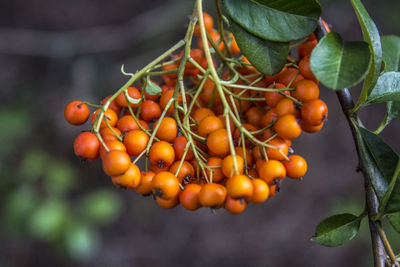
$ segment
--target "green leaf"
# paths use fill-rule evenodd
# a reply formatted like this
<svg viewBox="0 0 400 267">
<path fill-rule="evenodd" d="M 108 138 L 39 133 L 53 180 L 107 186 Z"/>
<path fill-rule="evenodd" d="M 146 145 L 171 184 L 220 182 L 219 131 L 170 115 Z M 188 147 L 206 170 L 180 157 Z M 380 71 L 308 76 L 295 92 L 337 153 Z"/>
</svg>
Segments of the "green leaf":
<svg viewBox="0 0 400 267">
<path fill-rule="evenodd" d="M 253 34 L 263 39 L 281 42 L 287 42 L 304 38 L 313 32 L 317 26 L 317 22 L 321 13 L 321 8 L 318 2 L 313 0 L 279 0 L 275 1 L 257 0 L 224 0 L 226 10 L 229 16 L 237 23 Z"/>
<path fill-rule="evenodd" d="M 105 190 L 100 190 L 89 194 L 84 197 L 81 201 L 80 205 L 82 212 L 88 221 L 99 224 L 105 224 L 109 223 L 118 218 L 121 211 L 121 203 L 120 198 L 116 194 L 111 191 Z"/>
<path fill-rule="evenodd" d="M 149 79 L 148 79 L 146 83 L 145 90 L 148 94 L 153 95 L 160 95 L 162 91 L 162 89 L 157 84 L 153 82 Z"/>
<path fill-rule="evenodd" d="M 66 230 L 65 240 L 65 244 L 67 251 L 72 258 L 76 260 L 80 260 L 80 261 L 89 259 L 99 249 L 100 243 L 99 237 L 96 231 L 94 231 L 93 227 L 81 223 L 75 222 L 71 222 L 68 226 Z"/>
<path fill-rule="evenodd" d="M 366 175 L 371 182 L 378 197 L 381 202 L 387 201 L 386 208 L 383 202 L 382 208 L 386 209 L 379 211 L 384 214 L 387 213 L 392 213 L 400 211 L 400 183 L 398 177 L 396 174 L 396 167 L 399 161 L 399 155 L 393 151 L 391 147 L 384 142 L 380 137 L 364 128 L 356 126 L 357 138 L 358 146 L 360 150 L 360 155 Z"/>
<path fill-rule="evenodd" d="M 364 40 L 369 44 L 371 52 L 372 57 L 372 61 L 371 66 L 363 84 L 363 88 L 356 106 L 360 106 L 364 102 L 374 86 L 378 78 L 380 71 L 382 60 L 382 51 L 380 37 L 378 30 L 375 24 L 369 15 L 367 11 L 363 5 L 360 0 L 351 0 L 351 2 L 356 14 L 362 30 Z"/>
<path fill-rule="evenodd" d="M 77 174 L 74 168 L 69 164 L 65 162 L 59 161 L 55 161 L 50 163 L 47 167 L 45 178 L 45 185 L 49 193 L 54 194 L 62 194 L 67 192 L 72 189 L 76 185 L 77 179 Z"/>
<path fill-rule="evenodd" d="M 54 199 L 50 199 L 40 205 L 37 210 L 35 210 L 29 222 L 29 229 L 32 235 L 37 238 L 45 240 L 55 240 L 60 237 L 63 231 L 65 223 L 68 217 L 68 213 L 67 206 L 62 202 L 58 200 Z"/>
<path fill-rule="evenodd" d="M 346 213 L 344 214 L 340 214 L 334 215 L 323 220 L 317 227 L 315 236 L 312 237 L 311 240 L 317 243 L 325 246 L 332 247 L 339 246 L 353 239 L 358 233 L 360 225 L 361 218 L 351 214 Z"/>
<path fill-rule="evenodd" d="M 272 75 L 278 73 L 285 65 L 289 50 L 289 43 L 271 42 L 273 41 L 264 40 L 257 37 L 248 32 L 239 25 L 234 22 L 230 19 L 230 24 L 232 32 L 241 51 L 244 55 L 255 68 L 259 71 L 264 74 Z"/>
<path fill-rule="evenodd" d="M 400 72 L 386 72 L 379 77 L 377 82 L 375 86 L 368 97 L 366 101 L 363 105 L 367 105 L 368 104 L 385 102 L 390 101 L 400 101 Z"/>
<path fill-rule="evenodd" d="M 396 119 L 400 117 L 400 101 L 392 101 L 387 103 L 388 116 L 388 120 L 389 122 Z"/>
<path fill-rule="evenodd" d="M 367 43 L 363 42 L 343 42 L 343 41 L 340 35 L 334 32 L 330 32 L 320 40 L 317 46 L 313 50 L 310 61 L 310 65 L 315 76 L 326 86 L 333 89 L 338 90 L 356 85 L 364 78 L 370 65 L 371 59 L 369 48 Z"/>
<path fill-rule="evenodd" d="M 137 98 L 131 98 L 133 97 L 129 96 L 127 89 L 124 93 L 126 98 L 128 101 L 129 102 L 133 104 L 138 104 L 141 100 L 141 98 L 135 99 Z"/>
<path fill-rule="evenodd" d="M 388 214 L 387 217 L 388 219 L 391 224 L 395 230 L 399 233 L 400 233 L 400 212 L 396 212 L 398 213 Z"/>
<path fill-rule="evenodd" d="M 400 71 L 400 37 L 392 35 L 387 35 L 389 36 L 382 36 L 381 38 L 382 52 L 382 56 L 384 63 L 384 68 L 385 72 L 396 71 Z"/>
</svg>

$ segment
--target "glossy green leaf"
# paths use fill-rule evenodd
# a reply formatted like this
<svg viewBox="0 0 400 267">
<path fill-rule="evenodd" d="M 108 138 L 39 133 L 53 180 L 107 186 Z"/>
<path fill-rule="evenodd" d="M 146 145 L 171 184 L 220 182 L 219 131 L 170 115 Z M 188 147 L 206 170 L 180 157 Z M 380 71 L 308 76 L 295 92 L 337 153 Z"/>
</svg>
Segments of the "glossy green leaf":
<svg viewBox="0 0 400 267">
<path fill-rule="evenodd" d="M 390 101 L 400 101 L 400 72 L 386 72 L 379 77 L 377 82 L 375 86 L 368 97 L 364 105 L 368 104 L 385 102 Z"/>
<path fill-rule="evenodd" d="M 363 5 L 360 0 L 351 0 L 351 2 L 356 14 L 362 30 L 364 40 L 369 44 L 371 52 L 372 58 L 371 66 L 366 77 L 364 82 L 362 91 L 359 98 L 357 105 L 358 106 L 362 105 L 371 91 L 373 87 L 374 87 L 380 73 L 381 66 L 382 60 L 382 51 L 380 37 L 378 30 L 375 24 L 369 15 L 367 11 Z"/>
<path fill-rule="evenodd" d="M 121 211 L 121 203 L 120 198 L 116 194 L 111 191 L 105 190 L 100 190 L 86 195 L 82 200 L 80 206 L 82 210 L 83 215 L 87 218 L 88 221 L 99 224 L 105 224 L 109 223 L 118 218 Z"/>
<path fill-rule="evenodd" d="M 310 63 L 311 68 L 315 76 L 327 87 L 338 90 L 356 85 L 364 78 L 369 68 L 371 60 L 368 44 L 364 42 L 343 42 L 343 41 L 340 35 L 334 32 L 330 32 L 320 40 L 318 44 L 314 49 L 311 56 Z"/>
<path fill-rule="evenodd" d="M 134 98 L 131 98 L 133 97 L 129 96 L 127 89 L 124 93 L 126 98 L 128 102 L 134 104 L 138 104 L 141 100 L 141 98 L 136 98 L 138 99 Z"/>
<path fill-rule="evenodd" d="M 264 74 L 272 75 L 278 73 L 285 65 L 289 50 L 289 43 L 285 43 L 275 42 L 270 41 L 261 39 L 251 34 L 241 27 L 241 26 L 230 20 L 230 26 L 237 43 L 241 51 L 246 57 L 253 66 L 259 71 Z"/>
<path fill-rule="evenodd" d="M 360 150 L 360 154 L 366 175 L 371 182 L 378 197 L 382 204 L 381 213 L 392 213 L 400 211 L 400 183 L 398 178 L 395 174 L 399 158 L 398 154 L 393 151 L 391 147 L 384 142 L 380 137 L 364 128 L 360 127 L 356 127 L 358 145 Z"/>
<path fill-rule="evenodd" d="M 317 227 L 315 236 L 312 237 L 311 240 L 317 243 L 325 246 L 332 247 L 339 246 L 353 239 L 358 233 L 360 226 L 361 218 L 351 214 L 340 214 L 334 215 L 323 220 Z"/>
<path fill-rule="evenodd" d="M 387 72 L 396 71 L 400 71 L 400 37 L 392 35 L 387 36 L 381 36 L 382 52 L 382 56 L 384 64 L 384 71 Z M 387 103 L 387 111 L 386 116 L 384 120 L 378 130 L 383 130 L 385 126 L 389 124 L 392 121 L 400 117 L 400 101 L 391 101 Z"/>
<path fill-rule="evenodd" d="M 317 26 L 317 22 L 321 13 L 321 9 L 319 3 L 313 0 L 277 0 L 273 1 L 259 0 L 224 0 L 226 10 L 229 16 L 237 23 L 253 34 L 263 39 L 281 42 L 287 42 L 304 38 L 313 32 Z"/>
<path fill-rule="evenodd" d="M 395 230 L 399 233 L 400 233 L 400 212 L 396 212 L 398 213 L 388 214 L 387 217 L 388 219 L 391 224 Z"/>
<path fill-rule="evenodd" d="M 152 95 L 160 95 L 162 91 L 162 89 L 157 84 L 153 82 L 149 79 L 148 79 L 146 83 L 145 91 L 149 94 Z"/>
<path fill-rule="evenodd" d="M 392 35 L 387 35 L 389 36 L 382 36 L 381 38 L 382 52 L 382 56 L 384 63 L 384 68 L 385 72 L 396 71 L 400 71 L 400 37 Z"/>
</svg>

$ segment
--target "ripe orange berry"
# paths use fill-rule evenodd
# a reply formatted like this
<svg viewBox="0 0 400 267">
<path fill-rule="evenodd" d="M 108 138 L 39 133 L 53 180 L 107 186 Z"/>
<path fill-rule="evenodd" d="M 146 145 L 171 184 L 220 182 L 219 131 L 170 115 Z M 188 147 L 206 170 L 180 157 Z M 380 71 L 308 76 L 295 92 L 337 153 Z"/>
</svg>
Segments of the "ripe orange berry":
<svg viewBox="0 0 400 267">
<path fill-rule="evenodd" d="M 217 117 L 215 116 L 207 116 L 201 120 L 198 126 L 198 132 L 200 136 L 205 137 L 212 132 L 223 128 L 224 126 L 223 122 Z"/>
<path fill-rule="evenodd" d="M 126 148 L 128 154 L 135 157 L 139 155 L 144 151 L 148 144 L 149 138 L 149 137 L 144 131 L 140 130 L 132 130 L 134 131 L 130 131 L 125 135 L 124 140 L 124 144 Z"/>
<path fill-rule="evenodd" d="M 303 121 L 307 124 L 315 126 L 319 125 L 324 122 L 327 118 L 328 114 L 328 108 L 324 101 L 323 101 L 319 99 L 313 99 L 315 100 L 308 101 L 303 104 L 301 111 L 301 117 Z"/>
<path fill-rule="evenodd" d="M 304 132 L 311 133 L 315 133 L 319 131 L 320 131 L 324 124 L 325 123 L 322 123 L 318 125 L 310 125 L 306 123 L 303 120 L 300 124 L 301 128 Z"/>
<path fill-rule="evenodd" d="M 175 158 L 175 152 L 172 146 L 172 145 L 167 142 L 163 141 L 158 141 L 151 146 L 149 153 L 149 159 L 152 165 L 154 165 L 160 168 L 167 167 L 168 167 L 174 162 Z"/>
<path fill-rule="evenodd" d="M 138 124 L 135 120 L 131 115 L 125 115 L 119 119 L 116 125 L 117 128 L 123 133 L 128 132 L 133 130 L 137 130 L 141 129 Z M 141 120 L 139 120 L 140 125 L 144 128 L 148 130 L 149 130 L 149 126 L 148 125 L 145 121 Z"/>
<path fill-rule="evenodd" d="M 253 161 L 251 152 L 246 148 L 244 153 L 243 148 L 244 147 L 235 147 L 235 152 L 238 156 L 242 157 L 244 163 L 246 160 L 246 166 L 250 167 L 251 166 L 253 165 Z"/>
<path fill-rule="evenodd" d="M 278 82 L 287 86 L 288 85 L 292 86 L 297 82 L 303 79 L 305 79 L 304 78 L 296 68 L 287 68 L 287 69 L 280 73 L 278 77 Z"/>
<path fill-rule="evenodd" d="M 182 162 L 182 165 L 178 173 L 176 174 L 180 164 L 180 161 L 176 161 L 170 166 L 169 171 L 175 175 L 175 173 L 180 183 L 188 183 L 194 178 L 195 172 L 194 168 L 193 167 L 189 162 L 185 161 Z"/>
<path fill-rule="evenodd" d="M 254 106 L 250 108 L 245 112 L 245 117 L 249 123 L 254 125 L 257 126 L 261 126 L 261 119 L 264 114 L 263 110 L 259 107 Z"/>
<path fill-rule="evenodd" d="M 85 123 L 88 119 L 90 115 L 90 111 L 87 105 L 85 104 L 81 101 L 71 101 L 65 108 L 64 112 L 64 116 L 67 122 L 73 125 L 81 125 Z"/>
<path fill-rule="evenodd" d="M 232 214 L 238 214 L 242 213 L 245 209 L 247 205 L 247 203 L 245 200 L 241 199 L 234 199 L 228 196 L 227 196 L 224 204 L 224 208 L 229 212 Z"/>
<path fill-rule="evenodd" d="M 149 122 L 153 120 L 158 119 L 161 115 L 161 109 L 159 105 L 155 102 L 151 100 L 144 100 L 142 103 L 141 108 L 141 112 L 140 114 L 144 121 Z"/>
<path fill-rule="evenodd" d="M 270 145 L 274 147 L 268 147 L 267 146 L 266 151 L 268 158 L 268 159 L 272 159 L 280 161 L 285 160 L 287 155 L 288 155 L 289 147 L 290 147 L 287 142 L 287 140 L 285 140 L 280 137 L 275 137 L 266 144 Z"/>
<path fill-rule="evenodd" d="M 261 203 L 267 200 L 269 196 L 270 190 L 268 185 L 261 179 L 256 178 L 252 180 L 253 186 L 253 193 L 251 197 L 248 200 L 253 203 Z"/>
<path fill-rule="evenodd" d="M 105 142 L 105 144 L 109 150 L 110 151 L 115 150 L 126 151 L 126 149 L 125 145 L 121 142 L 117 140 L 113 140 Z M 104 155 L 108 153 L 107 152 L 104 146 L 100 146 L 100 156 L 102 159 Z"/>
<path fill-rule="evenodd" d="M 205 117 L 210 116 L 215 116 L 214 112 L 211 110 L 207 108 L 199 108 L 193 113 L 192 117 L 197 124 L 199 124 Z"/>
<path fill-rule="evenodd" d="M 166 199 L 159 197 L 156 196 L 156 201 L 159 206 L 165 209 L 171 209 L 177 206 L 179 203 L 178 195 L 177 194 L 174 198 L 170 199 Z"/>
<path fill-rule="evenodd" d="M 107 109 L 104 113 L 100 126 L 100 129 L 107 127 L 108 127 L 104 120 L 107 120 L 108 124 L 112 127 L 114 127 L 116 124 L 118 120 L 118 117 L 116 113 L 111 109 Z M 93 125 L 99 112 L 100 112 L 100 109 L 97 109 L 92 115 L 91 120 L 91 124 Z"/>
<path fill-rule="evenodd" d="M 180 192 L 179 197 L 179 201 L 181 204 L 185 209 L 193 211 L 198 209 L 202 206 L 201 205 L 199 201 L 199 194 L 201 190 L 201 185 L 195 184 L 192 183 L 185 186 L 184 190 Z"/>
<path fill-rule="evenodd" d="M 292 96 L 299 100 L 299 101 L 304 102 L 315 99 L 318 99 L 319 95 L 319 89 L 317 84 L 311 80 L 305 79 L 298 82 L 294 85 L 295 91 L 292 92 Z"/>
<path fill-rule="evenodd" d="M 304 57 L 299 63 L 299 69 L 301 74 L 307 79 L 309 79 L 315 82 L 316 83 L 318 83 L 318 81 L 317 79 L 312 72 L 311 68 L 310 67 L 310 58 L 308 57 Z"/>
<path fill-rule="evenodd" d="M 141 172 L 141 177 L 139 185 L 135 188 L 136 192 L 143 195 L 147 195 L 151 193 L 152 191 L 151 182 L 156 173 L 152 172 Z"/>
<path fill-rule="evenodd" d="M 96 135 L 90 132 L 81 132 L 75 139 L 73 144 L 75 156 L 76 155 L 79 157 L 84 158 L 89 160 L 93 160 L 97 159 L 99 155 L 100 143 Z"/>
<path fill-rule="evenodd" d="M 164 110 L 166 107 L 168 103 L 173 96 L 174 94 L 174 90 L 167 90 L 161 94 L 160 100 L 159 104 L 160 103 L 161 110 Z M 174 103 L 172 103 L 169 107 L 167 113 L 166 111 L 166 115 L 172 115 L 174 111 Z M 179 105 L 182 101 L 182 95 L 180 94 L 178 94 L 177 99 Z"/>
<path fill-rule="evenodd" d="M 240 155 L 236 155 L 235 159 L 237 164 L 238 172 L 235 172 L 234 165 L 234 157 L 231 155 L 229 155 L 225 157 L 222 162 L 222 170 L 223 174 L 227 177 L 231 177 L 238 174 L 242 174 L 243 172 L 244 164 L 243 159 Z"/>
<path fill-rule="evenodd" d="M 276 108 L 271 108 L 273 109 L 268 110 L 267 113 L 262 116 L 261 121 L 261 127 L 266 127 L 278 119 L 278 114 L 276 112 Z"/>
<path fill-rule="evenodd" d="M 187 146 L 188 141 L 187 141 L 186 137 L 182 136 L 178 136 L 174 138 L 173 143 L 173 147 L 175 151 L 175 155 L 177 159 L 182 159 L 184 155 L 186 146 Z M 187 153 L 186 152 L 185 160 L 189 161 L 194 158 L 194 156 L 192 148 L 189 145 L 189 149 Z"/>
<path fill-rule="evenodd" d="M 317 43 L 315 42 L 308 42 L 304 44 L 300 44 L 298 47 L 298 54 L 300 58 L 302 58 L 310 56 Z"/>
<path fill-rule="evenodd" d="M 199 195 L 199 201 L 202 206 L 208 207 L 217 208 L 223 205 L 224 202 L 227 194 L 226 188 L 222 185 L 221 184 L 209 183 L 210 184 L 205 184 L 201 189 Z"/>
<path fill-rule="evenodd" d="M 291 114 L 286 114 L 278 119 L 275 123 L 273 127 L 274 131 L 281 137 L 285 139 L 294 139 L 300 136 L 301 132 L 301 128 L 295 116 Z"/>
<path fill-rule="evenodd" d="M 138 100 L 141 98 L 141 94 L 139 90 L 135 87 L 128 87 L 127 90 L 129 96 L 134 99 Z M 124 91 L 117 96 L 116 101 L 120 107 L 128 107 L 128 103 L 126 100 Z M 139 103 L 133 104 L 134 103 L 129 103 L 131 107 L 135 108 L 139 106 Z"/>
<path fill-rule="evenodd" d="M 172 142 L 177 135 L 178 131 L 177 124 L 175 119 L 170 117 L 164 117 L 161 121 L 157 120 L 154 125 L 153 128 L 154 129 L 156 128 L 158 124 L 160 124 L 157 131 L 155 135 L 161 140 Z"/>
<path fill-rule="evenodd" d="M 232 41 L 229 46 L 229 48 L 231 52 L 232 55 L 234 56 L 240 53 L 240 48 L 239 48 L 235 39 L 233 35 L 231 35 Z"/>
<path fill-rule="evenodd" d="M 265 162 L 264 162 L 260 165 L 259 172 L 260 178 L 262 179 L 269 185 L 275 184 L 278 181 L 285 178 L 286 176 L 286 170 L 284 166 L 281 162 L 274 160 L 270 160 Z"/>
<path fill-rule="evenodd" d="M 252 196 L 253 192 L 253 184 L 251 180 L 251 179 L 244 175 L 240 174 L 241 175 L 235 175 L 228 179 L 227 183 L 226 184 L 227 192 L 228 196 L 229 196 L 234 199 L 247 199 Z"/>
<path fill-rule="evenodd" d="M 162 66 L 162 70 L 165 71 L 170 71 L 174 70 L 178 71 L 177 70 L 179 66 L 177 63 L 170 63 L 172 64 L 167 64 Z M 170 74 L 165 74 L 172 79 L 177 79 L 177 73 L 168 73 Z"/>
<path fill-rule="evenodd" d="M 305 174 L 307 170 L 307 164 L 304 158 L 298 155 L 290 155 L 288 161 L 284 161 L 283 163 L 285 167 L 287 172 L 287 176 L 294 179 L 298 179 L 302 178 Z"/>
<path fill-rule="evenodd" d="M 229 141 L 228 134 L 226 129 L 220 129 L 210 133 L 207 139 L 207 145 L 208 149 L 216 155 L 221 156 L 225 156 L 229 151 Z"/>
<path fill-rule="evenodd" d="M 222 171 L 222 159 L 218 157 L 210 157 L 207 162 L 206 165 L 210 167 L 212 170 L 212 181 L 216 182 L 221 181 L 224 177 L 224 175 Z M 209 170 L 206 169 L 206 173 L 209 179 L 210 177 L 211 179 L 211 174 Z"/>
<path fill-rule="evenodd" d="M 287 114 L 291 114 L 295 116 L 295 117 L 299 117 L 300 112 L 299 111 L 296 105 L 292 100 L 288 98 L 285 98 L 280 101 L 279 102 L 275 108 L 276 112 L 276 114 L 279 116 L 277 117 L 281 117 Z"/>
<path fill-rule="evenodd" d="M 136 164 L 132 163 L 131 164 L 129 168 L 126 172 L 119 176 L 113 176 L 112 179 L 113 184 L 118 187 L 126 189 L 135 189 L 140 183 L 141 177 L 141 173 L 139 168 Z"/>
<path fill-rule="evenodd" d="M 265 100 L 268 105 L 269 106 L 273 108 L 276 107 L 276 106 L 279 102 L 280 101 L 286 97 L 282 94 L 278 92 L 265 92 Z M 287 86 L 281 83 L 273 83 L 266 87 L 268 88 L 283 89 L 287 88 L 285 87 Z M 285 91 L 283 92 L 289 95 L 290 95 L 290 91 Z"/>
<path fill-rule="evenodd" d="M 113 150 L 104 155 L 102 159 L 103 167 L 104 172 L 108 175 L 111 176 L 117 176 L 121 175 L 127 171 L 131 165 L 131 160 L 129 156 L 126 152 L 118 150 Z"/>
<path fill-rule="evenodd" d="M 158 197 L 165 199 L 171 199 L 177 196 L 180 191 L 179 182 L 176 176 L 170 172 L 166 171 L 162 171 L 154 176 L 151 182 L 152 190 L 153 194 Z"/>
<path fill-rule="evenodd" d="M 206 31 L 210 32 L 213 28 L 214 24 L 214 21 L 210 14 L 203 12 L 203 18 Z M 200 29 L 199 25 L 196 25 L 194 31 L 194 35 L 199 37 L 201 35 L 200 33 Z"/>
<path fill-rule="evenodd" d="M 121 137 L 121 132 L 119 129 L 112 127 L 112 131 L 111 128 L 107 127 L 100 130 L 100 134 L 102 137 L 104 142 L 106 142 L 114 140 L 119 140 L 119 137 Z"/>
<path fill-rule="evenodd" d="M 118 104 L 115 99 L 114 100 L 110 102 L 110 104 L 108 108 L 113 110 L 116 113 L 117 117 L 119 116 L 121 111 L 121 107 Z M 101 102 L 102 105 L 104 105 L 108 100 L 111 96 L 112 95 L 105 97 Z"/>
</svg>

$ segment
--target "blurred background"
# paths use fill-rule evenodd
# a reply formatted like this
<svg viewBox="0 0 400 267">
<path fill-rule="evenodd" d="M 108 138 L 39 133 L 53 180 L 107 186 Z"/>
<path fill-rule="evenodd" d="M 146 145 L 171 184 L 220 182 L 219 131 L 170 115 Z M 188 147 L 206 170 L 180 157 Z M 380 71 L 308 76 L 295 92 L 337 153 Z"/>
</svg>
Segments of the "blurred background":
<svg viewBox="0 0 400 267">
<path fill-rule="evenodd" d="M 16 0 L 0 1 L 0 220 L 0 266 L 326 266 L 372 266 L 369 231 L 364 221 L 360 234 L 355 240 L 337 248 L 325 248 L 309 241 L 317 224 L 323 219 L 335 213 L 353 212 L 357 214 L 362 211 L 364 203 L 362 176 L 355 172 L 357 163 L 353 141 L 334 92 L 322 90 L 321 96 L 329 105 L 329 120 L 321 132 L 313 135 L 304 134 L 294 142 L 293 149 L 309 161 L 309 170 L 303 182 L 285 180 L 279 193 L 262 205 L 249 205 L 243 214 L 235 216 L 219 209 L 215 214 L 205 208 L 190 213 L 181 207 L 164 211 L 156 203 L 133 192 L 116 189 L 102 170 L 100 162 L 83 164 L 74 156 L 72 146 L 74 136 L 90 126 L 72 127 L 63 120 L 63 109 L 68 102 L 78 99 L 97 103 L 106 96 L 116 91 L 127 80 L 119 71 L 123 63 L 127 71 L 135 72 L 183 37 L 194 1 L 183 0 L 165 1 L 113 0 L 54 0 Z M 349 1 L 320 0 L 325 20 L 348 41 L 361 39 L 359 26 Z M 382 34 L 400 34 L 398 19 L 400 2 L 395 0 L 363 1 Z M 384 115 L 385 106 L 375 105 L 360 114 L 369 128 L 376 129 Z M 382 137 L 399 152 L 400 146 L 398 141 L 399 123 L 395 122 L 382 132 Z M 388 226 L 388 235 L 398 253 L 400 248 L 400 237 Z M 213 1 L 204 1 L 205 9 L 215 15 Z M 359 88 L 354 88 L 355 97 Z"/>
</svg>

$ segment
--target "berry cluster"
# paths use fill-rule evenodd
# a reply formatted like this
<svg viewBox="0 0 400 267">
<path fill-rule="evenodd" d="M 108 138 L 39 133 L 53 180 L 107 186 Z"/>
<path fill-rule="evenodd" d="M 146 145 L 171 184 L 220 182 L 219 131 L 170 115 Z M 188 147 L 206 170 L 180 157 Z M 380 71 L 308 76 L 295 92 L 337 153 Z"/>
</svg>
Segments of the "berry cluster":
<svg viewBox="0 0 400 267">
<path fill-rule="evenodd" d="M 126 189 L 133 189 L 140 194 L 153 196 L 159 205 L 165 208 L 172 208 L 179 204 L 191 211 L 201 207 L 224 208 L 234 214 L 241 213 L 248 203 L 260 203 L 273 196 L 284 178 L 301 179 L 307 171 L 307 162 L 300 155 L 290 155 L 292 143 L 302 132 L 315 133 L 321 129 L 328 114 L 327 106 L 319 97 L 318 82 L 310 70 L 309 56 L 317 41 L 312 33 L 298 48 L 298 57 L 288 58 L 287 63 L 280 73 L 270 76 L 259 73 L 240 52 L 232 34 L 226 31 L 222 37 L 213 27 L 214 22 L 210 15 L 203 13 L 203 28 L 194 22 L 189 25 L 188 36 L 198 39 L 198 49 L 186 43 L 184 50 L 171 52 L 161 63 L 157 62 L 137 76 L 129 83 L 97 105 L 74 100 L 65 107 L 65 120 L 74 125 L 81 125 L 90 118 L 89 105 L 97 108 L 91 116 L 92 131 L 79 133 L 74 142 L 74 151 L 77 156 L 91 161 L 101 157 L 104 171 L 116 186 Z M 144 171 L 139 170 L 138 159 L 143 161 Z M 207 41 L 203 40 L 204 32 L 208 35 Z M 208 42 L 209 48 L 203 46 Z"/>
</svg>

